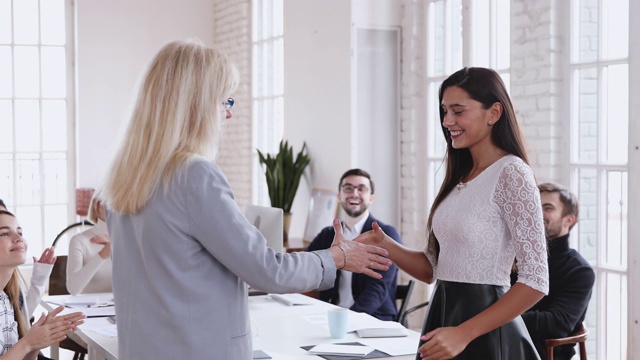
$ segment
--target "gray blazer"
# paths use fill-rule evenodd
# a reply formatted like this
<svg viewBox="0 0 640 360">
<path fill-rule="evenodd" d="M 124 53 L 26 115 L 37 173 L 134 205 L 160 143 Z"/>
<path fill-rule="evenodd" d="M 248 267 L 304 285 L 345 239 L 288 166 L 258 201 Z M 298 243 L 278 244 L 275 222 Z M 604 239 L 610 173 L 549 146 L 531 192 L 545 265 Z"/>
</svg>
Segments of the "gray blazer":
<svg viewBox="0 0 640 360">
<path fill-rule="evenodd" d="M 163 182 L 140 212 L 134 215 L 124 215 L 107 210 L 108 229 L 112 243 L 113 275 L 113 288 L 117 312 L 119 356 L 121 360 L 158 359 L 238 359 L 247 360 L 252 358 L 252 339 L 248 308 L 247 283 L 268 292 L 279 293 L 297 292 L 331 288 L 335 282 L 336 266 L 327 250 L 308 253 L 278 254 L 266 247 L 266 241 L 259 231 L 247 221 L 236 204 L 226 178 L 217 166 L 202 159 L 195 159 L 174 175 L 166 191 Z"/>
</svg>

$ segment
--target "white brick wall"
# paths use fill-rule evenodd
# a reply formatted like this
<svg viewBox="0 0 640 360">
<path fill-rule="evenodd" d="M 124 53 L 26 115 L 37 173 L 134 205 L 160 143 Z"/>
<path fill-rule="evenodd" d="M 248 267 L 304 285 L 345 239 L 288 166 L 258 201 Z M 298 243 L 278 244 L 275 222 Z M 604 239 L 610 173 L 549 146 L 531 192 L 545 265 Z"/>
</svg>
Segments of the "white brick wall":
<svg viewBox="0 0 640 360">
<path fill-rule="evenodd" d="M 567 40 L 559 36 L 559 25 L 553 20 L 559 18 L 557 0 L 511 0 L 511 98 L 522 130 L 525 136 L 530 163 L 539 181 L 561 181 L 560 164 L 558 160 L 563 158 L 568 149 L 564 146 L 568 141 L 566 133 L 568 119 L 563 118 L 558 105 L 564 103 L 560 96 L 563 85 L 558 75 L 560 71 L 559 66 L 562 62 L 562 42 Z"/>
<path fill-rule="evenodd" d="M 247 0 L 216 0 L 214 7 L 214 32 L 215 46 L 228 55 L 237 66 L 240 76 L 240 84 L 233 96 L 236 101 L 233 110 L 233 117 L 225 122 L 224 136 L 216 162 L 225 173 L 235 195 L 236 202 L 242 207 L 252 201 L 252 144 L 251 59 L 252 40 L 251 35 L 251 2 Z"/>
<path fill-rule="evenodd" d="M 401 189 L 400 212 L 400 231 L 404 244 L 412 248 L 423 248 L 425 243 L 425 228 L 427 213 L 425 201 L 425 187 L 428 179 L 425 159 L 426 151 L 424 144 L 426 137 L 424 131 L 426 127 L 425 105 L 426 101 L 426 91 L 424 80 L 426 74 L 425 67 L 426 63 L 425 56 L 426 31 L 425 24 L 425 2 L 416 0 L 404 0 L 402 7 L 401 106 L 401 150 L 400 154 L 401 164 L 400 185 Z M 429 293 L 426 284 L 418 282 L 414 290 L 409 306 L 413 306 L 429 299 Z M 409 327 L 415 329 L 421 329 L 426 308 L 409 316 Z M 399 282 L 406 283 L 410 277 L 401 272 Z"/>
</svg>

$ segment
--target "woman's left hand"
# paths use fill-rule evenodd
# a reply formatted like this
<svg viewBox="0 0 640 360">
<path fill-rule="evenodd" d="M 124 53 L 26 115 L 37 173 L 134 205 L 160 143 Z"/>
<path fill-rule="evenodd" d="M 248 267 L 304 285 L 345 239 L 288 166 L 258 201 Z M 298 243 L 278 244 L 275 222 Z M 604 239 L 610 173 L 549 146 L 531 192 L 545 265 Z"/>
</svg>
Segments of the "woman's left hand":
<svg viewBox="0 0 640 360">
<path fill-rule="evenodd" d="M 56 260 L 55 253 L 55 248 L 53 247 L 49 247 L 51 248 L 46 248 L 43 252 L 39 260 L 35 257 L 33 257 L 34 262 L 48 264 L 54 264 Z"/>
<path fill-rule="evenodd" d="M 465 340 L 467 336 L 464 330 L 459 327 L 442 327 L 429 332 L 421 337 L 421 340 L 427 341 L 418 350 L 421 358 L 427 360 L 452 359 L 463 351 L 469 343 L 470 341 Z"/>
</svg>

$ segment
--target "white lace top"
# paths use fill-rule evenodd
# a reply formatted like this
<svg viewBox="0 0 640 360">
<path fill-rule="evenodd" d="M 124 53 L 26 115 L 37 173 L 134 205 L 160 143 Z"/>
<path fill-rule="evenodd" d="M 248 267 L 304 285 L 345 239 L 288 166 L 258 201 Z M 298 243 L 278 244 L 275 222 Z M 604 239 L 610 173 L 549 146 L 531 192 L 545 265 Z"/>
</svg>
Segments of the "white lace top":
<svg viewBox="0 0 640 360">
<path fill-rule="evenodd" d="M 508 155 L 498 160 L 469 182 L 456 186 L 435 211 L 432 227 L 440 246 L 440 251 L 436 266 L 433 266 L 435 279 L 449 281 L 506 286 L 510 286 L 510 273 L 514 258 L 517 259 L 519 272 L 518 281 L 532 288 L 547 294 L 549 285 L 546 244 L 540 197 L 532 171 L 519 157 Z M 435 262 L 435 257 L 425 248 L 425 252 L 432 266 Z"/>
</svg>

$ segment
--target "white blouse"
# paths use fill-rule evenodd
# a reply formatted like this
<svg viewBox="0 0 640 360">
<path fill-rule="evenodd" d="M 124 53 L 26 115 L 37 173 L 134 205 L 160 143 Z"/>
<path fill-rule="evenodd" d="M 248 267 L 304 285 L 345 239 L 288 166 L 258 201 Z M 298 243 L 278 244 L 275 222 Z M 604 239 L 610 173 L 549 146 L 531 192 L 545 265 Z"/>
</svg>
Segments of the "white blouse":
<svg viewBox="0 0 640 360">
<path fill-rule="evenodd" d="M 67 279 L 66 283 L 68 291 L 72 294 L 85 293 L 95 293 L 112 292 L 112 262 L 111 258 L 104 259 L 98 255 L 99 251 L 105 246 L 103 245 L 91 243 L 91 238 L 100 235 L 107 234 L 107 227 L 105 222 L 98 220 L 96 225 L 72 237 L 69 243 L 69 253 L 67 263 Z"/>
<path fill-rule="evenodd" d="M 435 278 L 448 281 L 505 286 L 510 286 L 510 275 L 514 258 L 517 259 L 519 272 L 518 281 L 547 295 L 549 286 L 546 243 L 540 196 L 531 168 L 515 155 L 508 155 L 495 162 L 475 178 L 464 184 L 459 184 L 443 201 L 435 211 L 432 227 L 440 247 L 437 266 L 433 266 Z M 436 258 L 425 249 L 426 256 L 433 265 Z"/>
</svg>

